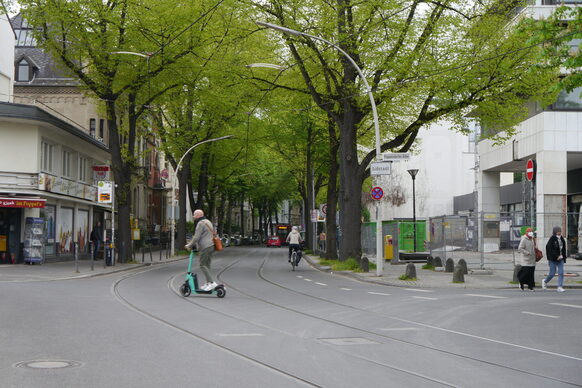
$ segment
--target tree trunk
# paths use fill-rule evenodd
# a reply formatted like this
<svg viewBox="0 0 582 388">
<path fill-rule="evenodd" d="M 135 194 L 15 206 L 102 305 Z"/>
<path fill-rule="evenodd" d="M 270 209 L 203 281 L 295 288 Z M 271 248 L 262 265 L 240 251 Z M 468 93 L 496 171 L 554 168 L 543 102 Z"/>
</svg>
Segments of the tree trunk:
<svg viewBox="0 0 582 388">
<path fill-rule="evenodd" d="M 327 192 L 326 232 L 326 248 L 325 257 L 328 259 L 337 259 L 337 227 L 336 220 L 338 196 L 338 191 L 337 183 L 339 167 L 337 158 L 338 156 L 339 143 L 337 139 L 335 124 L 331 121 L 328 121 L 329 137 L 329 175 Z"/>
</svg>

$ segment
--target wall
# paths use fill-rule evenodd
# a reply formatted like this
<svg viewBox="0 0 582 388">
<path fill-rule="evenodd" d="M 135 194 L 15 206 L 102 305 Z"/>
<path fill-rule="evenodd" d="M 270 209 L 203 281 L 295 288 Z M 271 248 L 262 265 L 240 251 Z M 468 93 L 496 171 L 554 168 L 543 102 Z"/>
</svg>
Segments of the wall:
<svg viewBox="0 0 582 388">
<path fill-rule="evenodd" d="M 3 139 L 0 142 L 0 171 L 5 172 L 32 173 L 37 173 L 39 170 L 39 132 L 36 126 L 27 124 L 10 122 L 1 120 L 0 123 L 0 137 Z"/>
<path fill-rule="evenodd" d="M 14 52 L 15 36 L 10 23 L 6 14 L 0 12 L 0 51 L 3 55 L 0 55 L 0 101 L 8 102 L 12 102 L 14 69 Z"/>
</svg>

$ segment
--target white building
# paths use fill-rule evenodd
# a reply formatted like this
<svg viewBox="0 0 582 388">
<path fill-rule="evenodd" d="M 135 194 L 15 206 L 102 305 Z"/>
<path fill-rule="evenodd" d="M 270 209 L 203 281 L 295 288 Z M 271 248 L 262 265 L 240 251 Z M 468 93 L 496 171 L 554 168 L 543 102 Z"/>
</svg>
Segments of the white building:
<svg viewBox="0 0 582 388">
<path fill-rule="evenodd" d="M 8 15 L 0 12 L 0 47 L 3 53 L 0 57 L 0 101 L 7 102 L 13 101 L 14 62 L 14 44 L 15 34 L 12 28 Z"/>
</svg>

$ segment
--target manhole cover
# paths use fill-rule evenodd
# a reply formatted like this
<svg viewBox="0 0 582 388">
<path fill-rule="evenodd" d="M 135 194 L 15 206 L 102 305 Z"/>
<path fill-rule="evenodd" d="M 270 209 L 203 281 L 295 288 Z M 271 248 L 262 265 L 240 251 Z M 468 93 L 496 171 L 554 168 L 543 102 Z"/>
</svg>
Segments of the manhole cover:
<svg viewBox="0 0 582 388">
<path fill-rule="evenodd" d="M 357 337 L 347 337 L 345 338 L 330 338 L 320 339 L 321 341 L 329 343 L 335 345 L 343 346 L 348 345 L 367 345 L 376 344 L 378 343 L 365 338 Z"/>
<path fill-rule="evenodd" d="M 59 369 L 66 368 L 77 367 L 81 365 L 81 363 L 73 361 L 65 360 L 36 360 L 32 361 L 19 362 L 13 366 L 16 368 L 43 369 Z"/>
</svg>

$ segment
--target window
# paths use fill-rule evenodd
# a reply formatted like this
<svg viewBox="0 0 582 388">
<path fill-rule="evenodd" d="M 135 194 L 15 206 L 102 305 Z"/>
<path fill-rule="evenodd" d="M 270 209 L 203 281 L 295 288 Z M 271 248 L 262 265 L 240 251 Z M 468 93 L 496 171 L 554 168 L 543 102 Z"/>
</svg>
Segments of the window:
<svg viewBox="0 0 582 388">
<path fill-rule="evenodd" d="M 16 81 L 23 82 L 27 82 L 31 80 L 32 70 L 31 72 L 31 67 L 27 60 L 23 58 L 18 62 L 17 67 Z"/>
<path fill-rule="evenodd" d="M 79 164 L 78 162 L 79 169 L 78 178 L 80 181 L 87 182 L 88 174 L 87 174 L 89 163 L 87 158 L 80 155 L 79 160 Z"/>
<path fill-rule="evenodd" d="M 105 120 L 104 119 L 100 119 L 99 122 L 99 137 L 102 139 L 104 139 L 104 124 Z"/>
<path fill-rule="evenodd" d="M 551 106 L 555 110 L 582 110 L 582 86 L 574 89 L 570 92 L 566 92 L 565 90 L 561 91 L 558 96 L 557 101 Z"/>
<path fill-rule="evenodd" d="M 92 118 L 91 117 L 89 125 L 90 135 L 93 137 L 95 137 L 96 123 L 96 119 Z"/>
<path fill-rule="evenodd" d="M 53 172 L 53 162 L 54 146 L 51 144 L 43 141 L 41 144 L 41 170 L 48 172 Z"/>
<path fill-rule="evenodd" d="M 62 154 L 62 176 L 67 177 L 71 177 L 71 152 L 63 149 Z"/>
</svg>

